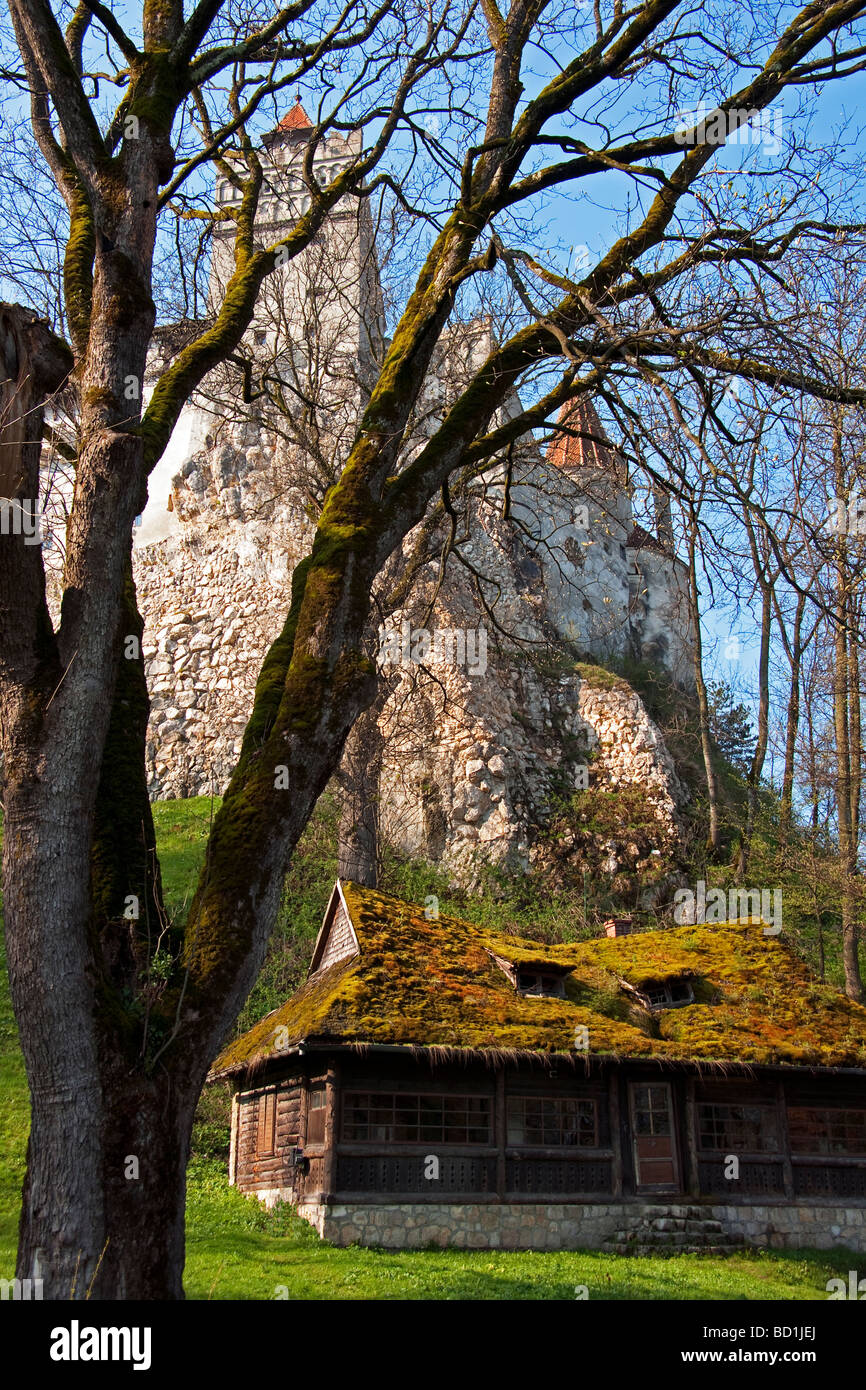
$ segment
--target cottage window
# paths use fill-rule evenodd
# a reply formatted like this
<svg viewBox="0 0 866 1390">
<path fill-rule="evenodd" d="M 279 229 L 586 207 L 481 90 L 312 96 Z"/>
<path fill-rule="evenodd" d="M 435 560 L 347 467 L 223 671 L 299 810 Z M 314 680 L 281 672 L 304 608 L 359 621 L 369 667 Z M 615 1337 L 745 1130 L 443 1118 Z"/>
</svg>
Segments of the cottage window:
<svg viewBox="0 0 866 1390">
<path fill-rule="evenodd" d="M 272 1089 L 261 1093 L 258 1100 L 257 1135 L 256 1152 L 258 1156 L 265 1156 L 273 1154 L 275 1138 L 276 1090 Z"/>
<path fill-rule="evenodd" d="M 518 990 L 522 995 L 564 998 L 565 994 L 564 982 L 561 976 L 530 970 L 521 969 L 518 974 Z"/>
<path fill-rule="evenodd" d="M 772 1106 L 760 1104 L 750 1105 L 713 1104 L 698 1105 L 698 1136 L 701 1149 L 725 1152 L 778 1152 L 780 1148 L 775 1110 Z"/>
<path fill-rule="evenodd" d="M 453 1095 L 449 1096 L 361 1093 L 348 1092 L 344 1097 L 343 1114 L 343 1139 L 350 1142 L 490 1144 L 491 1102 L 489 1097 Z"/>
<path fill-rule="evenodd" d="M 509 1096 L 507 1100 L 507 1142 L 512 1145 L 555 1147 L 570 1146 L 593 1148 L 597 1146 L 597 1123 L 596 1104 L 594 1100 L 563 1097 Z"/>
<path fill-rule="evenodd" d="M 866 1109 L 821 1108 L 815 1107 L 788 1107 L 788 1120 L 792 1152 L 816 1155 L 827 1155 L 840 1154 L 866 1156 Z"/>
<path fill-rule="evenodd" d="M 658 1009 L 680 1007 L 694 1002 L 694 993 L 691 985 L 688 981 L 675 979 L 646 987 L 641 991 L 648 1000 L 651 1008 Z"/>
<path fill-rule="evenodd" d="M 326 1098 L 326 1089 L 324 1084 L 317 1084 L 310 1087 L 308 1094 L 307 1121 L 307 1130 L 306 1137 L 307 1143 L 320 1144 L 324 1142 L 325 1132 Z"/>
</svg>

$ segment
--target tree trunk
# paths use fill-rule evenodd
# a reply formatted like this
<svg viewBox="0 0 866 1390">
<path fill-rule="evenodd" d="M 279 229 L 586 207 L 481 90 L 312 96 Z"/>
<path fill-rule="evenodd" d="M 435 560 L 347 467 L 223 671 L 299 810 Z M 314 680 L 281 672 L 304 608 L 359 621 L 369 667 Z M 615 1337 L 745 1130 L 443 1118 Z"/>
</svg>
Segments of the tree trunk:
<svg viewBox="0 0 866 1390">
<path fill-rule="evenodd" d="M 747 780 L 747 815 L 745 827 L 741 835 L 737 863 L 737 881 L 742 884 L 747 873 L 752 841 L 757 817 L 760 784 L 768 744 L 769 726 L 769 663 L 772 611 L 772 589 L 769 581 L 765 580 L 761 584 L 762 599 L 760 652 L 758 669 L 759 681 L 759 702 L 756 746 Z"/>
<path fill-rule="evenodd" d="M 842 909 L 842 950 L 846 992 L 850 998 L 860 1002 L 864 997 L 859 961 L 859 925 L 857 919 L 856 867 L 857 851 L 852 813 L 851 718 L 851 688 L 852 664 L 850 660 L 851 633 L 849 627 L 851 607 L 852 572 L 846 537 L 837 538 L 835 558 L 835 596 L 833 618 L 834 661 L 833 704 L 835 739 L 835 782 Z M 838 496 L 845 495 L 846 482 L 841 427 L 837 422 L 833 434 L 834 477 Z"/>
<path fill-rule="evenodd" d="M 707 790 L 709 814 L 707 849 L 712 854 L 719 852 L 721 841 L 718 802 L 718 781 L 713 761 L 710 727 L 709 703 L 702 665 L 702 645 L 696 563 L 696 520 L 693 516 L 688 541 L 689 569 L 689 596 L 690 616 L 693 633 L 693 669 L 698 701 L 699 726 L 701 746 Z"/>
<path fill-rule="evenodd" d="M 64 1300 L 182 1299 L 186 1171 L 197 1094 L 167 1088 L 163 1072 L 149 1078 L 119 1065 L 101 1086 L 77 1091 L 34 1091 L 18 1255 L 18 1277 L 42 1277 L 45 1298 Z M 55 1213 L 62 1211 L 65 1219 L 58 1227 Z"/>
<path fill-rule="evenodd" d="M 855 857 L 855 867 L 860 838 L 860 808 L 862 789 L 862 742 L 859 653 L 861 636 L 861 617 L 853 598 L 849 605 L 849 641 L 848 646 L 849 696 L 849 748 L 851 831 Z"/>
<path fill-rule="evenodd" d="M 339 778 L 344 798 L 340 816 L 338 838 L 338 875 L 368 887 L 377 887 L 379 871 L 379 804 L 383 743 L 378 721 L 384 699 L 382 694 L 357 720 L 346 742 Z"/>
<path fill-rule="evenodd" d="M 844 606 L 839 604 L 834 636 L 835 656 L 834 685 L 834 713 L 836 756 L 836 793 L 839 857 L 841 876 L 843 959 L 847 995 L 856 1001 L 862 1000 L 863 991 L 859 965 L 859 928 L 857 920 L 856 891 L 855 885 L 856 853 L 851 820 L 851 775 L 849 733 L 849 671 Z"/>
<path fill-rule="evenodd" d="M 786 844 L 791 828 L 793 812 L 793 792 L 795 768 L 795 758 L 800 716 L 800 685 L 803 649 L 802 642 L 802 626 L 806 601 L 804 594 L 798 596 L 795 613 L 790 656 L 791 675 L 787 708 L 785 753 L 780 816 L 781 843 Z"/>
</svg>

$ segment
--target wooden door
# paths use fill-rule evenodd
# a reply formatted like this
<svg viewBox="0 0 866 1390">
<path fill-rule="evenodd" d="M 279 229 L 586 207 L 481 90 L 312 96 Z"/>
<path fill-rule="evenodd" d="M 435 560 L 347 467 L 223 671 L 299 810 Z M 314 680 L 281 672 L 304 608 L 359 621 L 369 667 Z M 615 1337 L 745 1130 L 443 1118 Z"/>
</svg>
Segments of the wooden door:
<svg viewBox="0 0 866 1390">
<path fill-rule="evenodd" d="M 668 1083 L 630 1083 L 630 1107 L 634 1152 L 636 1183 L 638 1190 L 679 1190 L 680 1185 L 671 1089 Z"/>
</svg>

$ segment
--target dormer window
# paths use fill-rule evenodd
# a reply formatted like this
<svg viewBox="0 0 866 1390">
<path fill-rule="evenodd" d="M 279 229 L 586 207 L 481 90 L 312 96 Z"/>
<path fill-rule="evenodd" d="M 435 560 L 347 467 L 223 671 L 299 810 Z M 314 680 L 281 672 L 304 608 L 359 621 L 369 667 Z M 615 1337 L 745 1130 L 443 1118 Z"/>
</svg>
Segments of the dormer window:
<svg viewBox="0 0 866 1390">
<path fill-rule="evenodd" d="M 527 996 L 565 998 L 564 980 L 561 976 L 530 969 L 519 969 L 517 987 L 520 994 Z"/>
<path fill-rule="evenodd" d="M 562 999 L 566 999 L 565 978 L 571 971 L 572 967 L 552 962 L 543 961 L 520 964 L 508 960 L 490 951 L 491 958 L 508 979 L 515 990 L 523 997 L 534 998 L 550 997 Z"/>
<path fill-rule="evenodd" d="M 672 979 L 644 987 L 642 991 L 652 1009 L 656 1010 L 686 1006 L 694 1002 L 694 994 L 692 986 L 688 980 L 678 979 Z"/>
</svg>

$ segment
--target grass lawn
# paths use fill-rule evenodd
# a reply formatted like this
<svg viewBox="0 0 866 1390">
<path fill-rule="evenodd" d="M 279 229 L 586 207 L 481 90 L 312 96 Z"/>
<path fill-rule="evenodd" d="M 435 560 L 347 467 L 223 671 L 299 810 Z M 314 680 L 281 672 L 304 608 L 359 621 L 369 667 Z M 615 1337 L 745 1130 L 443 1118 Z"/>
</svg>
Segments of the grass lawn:
<svg viewBox="0 0 866 1390">
<path fill-rule="evenodd" d="M 622 1257 L 599 1252 L 517 1252 L 438 1250 L 399 1252 L 358 1248 L 339 1249 L 321 1242 L 312 1229 L 288 1210 L 263 1211 L 254 1198 L 245 1198 L 228 1187 L 222 1168 L 208 1162 L 192 1164 L 188 1202 L 186 1292 L 193 1299 L 254 1299 L 539 1300 L 575 1300 L 579 1286 L 585 1286 L 589 1300 L 826 1300 L 826 1281 L 837 1274 L 845 1278 L 856 1257 L 846 1252 L 760 1252 L 732 1256 Z"/>
<path fill-rule="evenodd" d="M 197 1153 L 189 1171 L 185 1288 L 191 1299 L 311 1299 L 524 1300 L 575 1299 L 584 1285 L 590 1300 L 716 1299 L 721 1300 L 825 1300 L 827 1280 L 858 1266 L 851 1252 L 751 1252 L 747 1255 L 626 1258 L 598 1252 L 516 1252 L 437 1250 L 398 1252 L 329 1246 L 287 1208 L 266 1212 L 254 1198 L 243 1197 L 228 1185 L 223 1161 Z M 18 1214 L 28 1132 L 28 1106 L 25 1076 L 9 999 L 4 957 L 0 958 L 0 1277 L 11 1277 L 14 1270 Z M 167 897 L 176 911 L 190 897 L 208 828 L 210 802 L 201 798 L 189 803 L 165 803 L 154 807 Z"/>
</svg>

